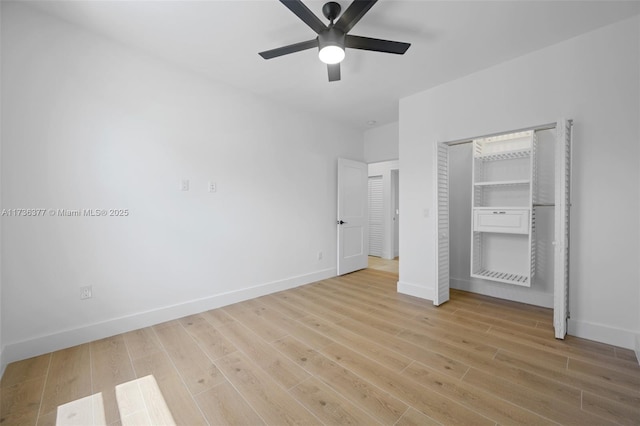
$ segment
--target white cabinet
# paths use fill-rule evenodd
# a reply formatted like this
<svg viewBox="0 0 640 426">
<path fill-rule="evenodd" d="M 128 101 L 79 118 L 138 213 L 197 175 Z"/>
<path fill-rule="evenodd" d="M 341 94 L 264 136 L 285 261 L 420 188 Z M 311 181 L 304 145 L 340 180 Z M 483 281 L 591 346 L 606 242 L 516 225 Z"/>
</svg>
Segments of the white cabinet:
<svg viewBox="0 0 640 426">
<path fill-rule="evenodd" d="M 535 212 L 533 208 L 536 182 L 536 136 L 534 131 L 528 131 L 473 140 L 472 208 L 471 276 L 521 286 L 530 286 L 535 270 Z"/>
</svg>

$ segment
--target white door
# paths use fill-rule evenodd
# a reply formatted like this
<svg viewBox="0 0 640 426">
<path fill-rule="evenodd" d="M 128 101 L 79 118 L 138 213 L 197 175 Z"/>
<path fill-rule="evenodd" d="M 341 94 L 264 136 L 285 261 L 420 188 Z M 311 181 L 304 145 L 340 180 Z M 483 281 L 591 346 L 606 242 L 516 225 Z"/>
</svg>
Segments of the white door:
<svg viewBox="0 0 640 426">
<path fill-rule="evenodd" d="M 365 163 L 339 158 L 338 163 L 338 189 L 337 212 L 338 243 L 337 252 L 337 274 L 342 275 L 368 267 L 368 169 Z"/>
<path fill-rule="evenodd" d="M 437 200 L 436 218 L 437 234 L 437 263 L 436 267 L 437 277 L 433 303 L 437 306 L 449 300 L 449 288 L 450 284 L 449 279 L 450 270 L 449 245 L 449 163 L 448 156 L 449 146 L 443 143 L 437 143 L 436 151 L 436 159 L 437 159 L 435 180 L 436 184 Z"/>
<path fill-rule="evenodd" d="M 369 255 L 373 256 L 382 257 L 383 249 L 383 236 L 384 230 L 383 207 L 383 180 L 382 176 L 372 176 L 368 178 L 369 223 Z"/>
<path fill-rule="evenodd" d="M 571 144 L 572 122 L 568 120 L 562 120 L 557 122 L 556 165 L 555 211 L 555 229 L 554 244 L 555 248 L 554 261 L 554 319 L 555 337 L 563 340 L 567 332 L 567 318 L 569 317 L 568 304 L 569 266 L 570 201 L 570 194 L 571 184 L 570 180 L 571 172 Z"/>
</svg>

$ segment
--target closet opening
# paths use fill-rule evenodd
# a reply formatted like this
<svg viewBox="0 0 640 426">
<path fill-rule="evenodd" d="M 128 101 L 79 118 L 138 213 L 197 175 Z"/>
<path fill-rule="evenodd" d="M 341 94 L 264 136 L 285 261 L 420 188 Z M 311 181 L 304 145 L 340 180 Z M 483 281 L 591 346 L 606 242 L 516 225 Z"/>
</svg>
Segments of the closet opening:
<svg viewBox="0 0 640 426">
<path fill-rule="evenodd" d="M 569 236 L 571 121 L 562 120 L 557 123 L 493 135 L 437 144 L 437 184 L 438 204 L 437 215 L 438 285 L 433 303 L 437 305 L 448 301 L 450 288 L 554 309 L 554 325 L 557 338 L 564 338 L 568 313 L 569 255 Z"/>
</svg>

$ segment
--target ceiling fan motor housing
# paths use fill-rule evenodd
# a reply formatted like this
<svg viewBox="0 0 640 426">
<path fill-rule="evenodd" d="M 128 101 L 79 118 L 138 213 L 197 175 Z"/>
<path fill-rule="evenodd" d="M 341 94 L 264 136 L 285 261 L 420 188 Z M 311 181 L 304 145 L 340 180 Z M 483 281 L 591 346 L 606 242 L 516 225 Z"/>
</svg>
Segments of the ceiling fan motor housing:
<svg viewBox="0 0 640 426">
<path fill-rule="evenodd" d="M 318 46 L 320 51 L 327 46 L 337 46 L 344 49 L 345 45 L 345 33 L 337 29 L 332 26 L 328 30 L 324 31 L 318 35 Z"/>
<path fill-rule="evenodd" d="M 341 5 L 336 2 L 329 2 L 325 4 L 324 3 L 322 10 L 324 16 L 332 22 L 337 18 L 340 13 L 341 9 Z"/>
</svg>

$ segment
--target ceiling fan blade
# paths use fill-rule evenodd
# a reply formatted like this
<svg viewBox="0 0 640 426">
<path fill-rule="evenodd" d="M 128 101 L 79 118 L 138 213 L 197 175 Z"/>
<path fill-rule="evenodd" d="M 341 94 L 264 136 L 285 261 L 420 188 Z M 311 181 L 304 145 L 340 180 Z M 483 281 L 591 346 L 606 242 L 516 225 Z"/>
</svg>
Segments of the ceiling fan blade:
<svg viewBox="0 0 640 426">
<path fill-rule="evenodd" d="M 341 79 L 340 72 L 340 63 L 336 63 L 338 64 L 327 64 L 329 82 L 335 81 L 339 81 Z"/>
<path fill-rule="evenodd" d="M 310 10 L 299 0 L 280 0 L 280 2 L 297 16 L 318 34 L 323 31 L 327 29 L 327 26 Z"/>
<path fill-rule="evenodd" d="M 377 1 L 378 0 L 354 0 L 344 13 L 340 17 L 334 26 L 345 33 L 349 32 Z"/>
<path fill-rule="evenodd" d="M 300 51 L 318 47 L 318 43 L 317 39 L 312 39 L 314 40 L 310 40 L 289 45 L 267 51 L 259 52 L 259 55 L 265 59 L 269 59 Z"/>
<path fill-rule="evenodd" d="M 381 52 L 399 54 L 404 54 L 411 45 L 410 43 L 401 42 L 364 37 L 350 35 L 346 35 L 345 42 L 345 47 L 357 49 Z"/>
</svg>

